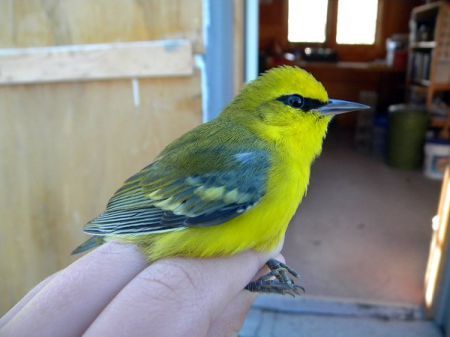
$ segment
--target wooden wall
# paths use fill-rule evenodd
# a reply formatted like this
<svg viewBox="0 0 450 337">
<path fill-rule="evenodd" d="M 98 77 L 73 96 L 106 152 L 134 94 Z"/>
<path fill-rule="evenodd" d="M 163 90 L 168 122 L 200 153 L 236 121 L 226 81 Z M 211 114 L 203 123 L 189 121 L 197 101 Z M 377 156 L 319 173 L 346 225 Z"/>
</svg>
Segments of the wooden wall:
<svg viewBox="0 0 450 337">
<path fill-rule="evenodd" d="M 75 44 L 87 44 L 113 42 L 140 41 L 179 38 L 187 38 L 193 41 L 197 52 L 203 50 L 202 21 L 202 0 L 166 0 L 162 2 L 158 0 L 15 0 L 0 0 L 0 48 L 49 46 Z"/>
<path fill-rule="evenodd" d="M 0 86 L 0 314 L 6 311 L 39 281 L 73 261 L 70 251 L 86 238 L 81 231 L 82 226 L 102 210 L 110 196 L 126 178 L 149 163 L 164 146 L 183 133 L 201 123 L 201 74 L 197 70 L 192 75 L 139 79 L 140 102 L 136 106 L 131 79 L 54 83 L 41 83 Z M 202 22 L 202 0 L 196 0 L 95 0 L 0 0 L 0 63 L 3 48 L 32 47 L 61 45 L 186 38 L 192 41 L 196 53 L 203 51 Z"/>
</svg>

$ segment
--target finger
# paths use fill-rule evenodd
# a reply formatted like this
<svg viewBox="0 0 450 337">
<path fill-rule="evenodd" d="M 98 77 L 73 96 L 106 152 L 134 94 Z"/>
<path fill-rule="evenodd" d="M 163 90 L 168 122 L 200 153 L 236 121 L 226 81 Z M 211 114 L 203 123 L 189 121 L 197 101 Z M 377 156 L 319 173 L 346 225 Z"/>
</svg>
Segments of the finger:
<svg viewBox="0 0 450 337">
<path fill-rule="evenodd" d="M 211 324 L 207 336 L 210 337 L 225 337 L 236 336 L 239 332 L 244 322 L 246 316 L 258 294 L 256 294 L 243 290 L 227 305 L 223 313 L 215 318 Z"/>
<path fill-rule="evenodd" d="M 104 245 L 78 260 L 58 274 L 5 325 L 3 332 L 8 336 L 80 336 L 88 327 L 95 318 L 120 290 L 137 274 L 147 266 L 145 259 L 134 246 L 113 243 Z"/>
<path fill-rule="evenodd" d="M 139 336 L 152 331 L 152 335 L 163 336 L 205 336 L 209 328 L 209 324 L 248 283 L 266 261 L 278 253 L 260 254 L 249 251 L 232 257 L 209 259 L 170 259 L 159 261 L 147 268 L 138 275 L 118 294 L 86 332 L 86 336 L 109 335 L 113 333 L 117 336 Z"/>
<path fill-rule="evenodd" d="M 236 336 L 240 330 L 242 326 L 246 316 L 258 294 L 243 290 L 227 305 L 222 314 L 220 314 L 213 320 L 208 333 L 208 337 L 225 336 L 223 337 Z M 268 268 L 265 264 L 256 274 L 252 279 L 253 282 L 269 272 Z M 285 262 L 284 257 L 280 254 L 273 258 L 281 262 Z"/>
<path fill-rule="evenodd" d="M 40 290 L 44 288 L 49 282 L 57 273 L 51 275 L 42 281 L 31 290 L 13 307 L 2 317 L 0 319 L 0 328 L 6 324 L 8 322 L 36 295 L 40 292 Z"/>
</svg>

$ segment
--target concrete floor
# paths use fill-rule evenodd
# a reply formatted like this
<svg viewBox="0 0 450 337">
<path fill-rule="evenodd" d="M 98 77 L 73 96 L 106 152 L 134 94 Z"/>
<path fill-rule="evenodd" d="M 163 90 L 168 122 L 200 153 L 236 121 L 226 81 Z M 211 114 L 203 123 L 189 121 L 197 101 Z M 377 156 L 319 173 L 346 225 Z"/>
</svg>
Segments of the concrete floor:
<svg viewBox="0 0 450 337">
<path fill-rule="evenodd" d="M 277 310 L 263 309 L 255 307 L 250 312 L 244 325 L 239 334 L 239 337 L 299 337 L 303 336 L 308 337 L 359 337 L 363 336 L 380 337 L 443 337 L 442 333 L 431 321 L 415 320 L 389 319 L 384 318 L 366 317 L 344 316 L 308 314 L 290 313 L 281 312 Z"/>
<path fill-rule="evenodd" d="M 370 318 L 358 318 L 338 317 L 280 314 L 275 312 L 261 311 L 255 311 L 250 314 L 260 316 L 254 320 L 259 320 L 260 324 L 253 330 L 245 330 L 241 332 L 240 337 L 299 337 L 303 336 L 308 337 L 359 337 L 363 336 L 380 337 L 444 337 L 439 330 L 433 323 L 422 321 L 386 321 Z"/>
<path fill-rule="evenodd" d="M 322 156 L 313 166 L 310 188 L 293 221 L 286 236 L 284 254 L 289 265 L 301 273 L 307 294 L 331 297 L 388 302 L 421 304 L 423 300 L 423 281 L 431 234 L 431 218 L 436 212 L 440 189 L 440 182 L 432 181 L 425 178 L 420 171 L 414 172 L 397 170 L 389 167 L 380 160 L 356 152 L 351 146 L 351 140 L 346 136 L 342 137 L 335 133 L 329 136 Z"/>
</svg>

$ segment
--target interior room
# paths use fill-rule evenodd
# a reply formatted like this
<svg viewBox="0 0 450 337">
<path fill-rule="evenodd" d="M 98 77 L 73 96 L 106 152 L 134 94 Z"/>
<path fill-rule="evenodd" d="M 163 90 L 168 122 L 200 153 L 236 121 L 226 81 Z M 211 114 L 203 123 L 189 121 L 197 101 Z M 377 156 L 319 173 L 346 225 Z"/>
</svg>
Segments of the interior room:
<svg viewBox="0 0 450 337">
<path fill-rule="evenodd" d="M 415 79 L 413 74 L 407 79 L 408 65 L 410 73 L 416 71 L 413 60 L 408 64 L 408 34 L 421 34 L 409 29 L 423 30 L 434 27 L 436 21 L 419 21 L 422 17 L 428 20 L 437 19 L 439 5 L 433 3 L 421 8 L 421 1 L 316 1 L 313 6 L 309 1 L 269 1 L 260 2 L 260 66 L 262 71 L 281 65 L 298 65 L 308 70 L 324 84 L 330 97 L 365 103 L 373 108 L 368 111 L 361 111 L 336 117 L 326 140 L 324 153 L 314 166 L 312 179 L 306 200 L 299 209 L 286 241 L 286 252 L 295 259 L 296 267 L 308 275 L 315 274 L 308 289 L 313 295 L 339 296 L 418 304 L 423 300 L 423 281 L 431 236 L 431 220 L 437 209 L 441 182 L 426 177 L 420 169 L 423 143 L 417 149 L 417 163 L 399 163 L 390 157 L 387 133 L 389 125 L 389 110 L 400 104 L 420 104 L 418 95 L 410 98 L 413 90 L 420 90 L 425 105 L 428 87 Z M 424 41 L 417 41 L 410 54 L 417 53 L 431 54 L 431 35 Z M 432 115 L 430 128 L 446 121 L 444 117 Z M 414 139 L 406 140 L 401 148 L 413 147 Z M 440 96 L 432 97 L 432 104 L 436 104 Z M 410 19 L 414 8 L 417 19 Z M 310 272 L 306 266 L 318 269 Z M 437 128 L 432 131 L 446 133 Z M 426 137 L 424 128 L 421 137 Z M 355 12 L 359 21 L 354 20 Z"/>
<path fill-rule="evenodd" d="M 135 302 L 143 305 L 142 320 L 126 305 L 120 319 L 110 321 L 113 332 L 90 335 L 142 336 L 146 334 L 183 336 L 308 337 L 370 336 L 391 337 L 450 337 L 450 1 L 420 0 L 92 0 L 0 0 L 0 317 L 0 336 L 81 336 L 109 313 L 117 298 L 145 271 L 159 271 L 149 283 L 164 285 L 158 292 L 145 287 Z M 271 206 L 228 244 L 226 235 L 206 236 L 187 249 L 181 238 L 173 252 L 151 260 L 157 243 L 140 238 L 164 238 L 166 234 L 206 231 L 236 223 L 261 205 Z M 264 254 L 284 237 L 278 227 L 283 220 L 288 224 L 280 259 L 274 266 L 265 258 L 250 275 L 250 264 L 235 263 L 244 257 Z M 296 152 L 301 159 L 310 139 L 328 117 L 331 121 L 316 143 L 318 156 L 312 163 L 286 165 Z M 272 86 L 257 86 L 277 71 L 296 68 L 292 73 L 303 81 L 294 83 L 286 77 L 286 88 L 299 90 L 279 93 L 285 81 Z M 224 320 L 215 320 L 205 300 L 224 295 L 241 276 L 245 281 L 224 305 L 209 301 Z M 159 155 L 170 144 L 194 128 L 195 139 L 175 155 Z M 173 258 L 181 265 L 176 278 L 161 279 L 167 270 L 157 268 Z M 178 303 L 169 324 L 148 308 L 163 310 L 166 303 Z M 114 259 L 119 267 L 108 271 L 103 263 L 87 263 L 96 256 Z M 129 328 L 130 321 L 140 327 L 172 328 L 170 335 Z M 115 282 L 124 283 L 101 303 L 93 301 Z M 118 263 L 127 256 L 113 252 L 117 245 L 132 252 L 134 260 L 126 265 Z M 183 290 L 200 288 L 195 280 L 206 286 L 201 296 L 183 297 Z M 218 120 L 224 133 L 196 131 Z M 295 113 L 289 123 L 276 124 L 271 117 Z M 215 146 L 208 160 L 200 160 L 210 147 L 197 148 L 202 140 Z M 307 132 L 294 126 L 315 117 L 314 127 Z M 176 169 L 184 185 L 180 188 L 168 178 Z M 169 161 L 154 177 L 151 163 Z M 237 119 L 216 119 L 228 107 Z M 258 297 L 248 297 L 249 285 L 260 285 Z M 249 156 L 262 141 L 263 157 Z M 143 299 L 150 296 L 163 298 L 160 306 Z M 199 215 L 192 210 L 213 203 L 218 202 Z M 252 99 L 244 88 L 253 85 L 258 89 Z M 196 201 L 189 214 L 182 209 L 191 199 Z M 175 333 L 183 321 L 188 321 L 186 333 Z M 208 327 L 203 335 L 191 332 L 203 324 Z M 253 135 L 242 144 L 233 144 L 248 132 Z M 289 153 L 280 155 L 283 145 L 294 144 Z M 296 130 L 294 143 L 285 140 L 294 134 L 278 130 Z M 236 154 L 226 147 L 232 142 L 233 149 L 252 149 Z M 171 292 L 176 301 L 164 300 L 168 288 Z M 230 320 L 231 331 L 217 328 Z M 246 244 L 242 238 L 254 230 L 255 234 Z M 275 232 L 259 246 L 258 241 L 271 231 Z M 222 267 L 228 261 L 235 269 L 234 273 Z M 301 202 L 296 209 L 289 206 L 297 197 Z M 184 263 L 198 263 L 191 273 Z M 211 264 L 208 274 L 196 273 Z M 95 315 L 78 324 L 91 311 Z M 93 268 L 89 274 L 77 267 Z M 299 193 L 287 193 L 293 185 Z M 130 270 L 129 279 L 119 276 Z M 109 203 L 116 192 L 121 197 Z M 294 97 L 299 106 L 287 100 Z"/>
<path fill-rule="evenodd" d="M 442 180 L 429 171 L 430 144 L 438 143 L 447 144 L 443 152 L 447 159 L 441 163 L 440 178 L 448 159 L 449 149 L 448 89 L 450 64 L 447 57 L 449 51 L 447 13 L 449 5 L 438 2 L 410 1 L 345 1 L 261 0 L 260 4 L 259 29 L 259 68 L 261 72 L 283 65 L 297 65 L 309 71 L 322 82 L 331 98 L 343 99 L 368 104 L 372 109 L 336 116 L 329 130 L 322 155 L 313 166 L 311 182 L 306 195 L 286 235 L 285 252 L 287 258 L 297 270 L 301 271 L 307 295 L 328 300 L 335 299 L 395 305 L 420 306 L 425 304 L 425 288 L 424 283 L 432 235 L 432 218 L 437 213 Z M 416 112 L 423 117 L 423 124 L 413 131 L 414 126 L 406 121 L 407 114 Z M 406 128 L 396 130 L 396 121 L 402 120 Z M 417 143 L 413 135 L 419 128 L 421 141 Z M 402 161 L 408 156 L 405 151 L 411 151 L 410 160 Z M 402 138 L 401 144 L 395 141 Z"/>
</svg>

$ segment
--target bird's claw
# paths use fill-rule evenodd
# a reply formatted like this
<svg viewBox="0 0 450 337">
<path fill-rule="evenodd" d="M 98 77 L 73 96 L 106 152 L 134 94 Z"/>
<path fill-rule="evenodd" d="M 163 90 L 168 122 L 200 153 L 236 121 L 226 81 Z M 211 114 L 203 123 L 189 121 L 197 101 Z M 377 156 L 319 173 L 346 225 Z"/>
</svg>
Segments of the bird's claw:
<svg viewBox="0 0 450 337">
<path fill-rule="evenodd" d="M 299 278 L 299 274 L 283 263 L 274 259 L 270 259 L 266 264 L 271 271 L 257 280 L 248 284 L 245 288 L 246 289 L 252 292 L 273 293 L 284 295 L 287 294 L 293 296 L 300 295 L 305 292 L 304 288 L 295 284 L 294 280 L 291 277 Z"/>
<path fill-rule="evenodd" d="M 246 289 L 252 292 L 271 293 L 279 294 L 284 295 L 290 295 L 293 297 L 300 295 L 304 293 L 304 288 L 300 286 L 293 283 L 291 284 L 286 283 L 275 280 L 263 280 L 259 279 L 259 280 L 249 283 L 246 287 Z"/>
<path fill-rule="evenodd" d="M 298 278 L 300 277 L 298 273 L 287 265 L 279 261 L 274 259 L 270 259 L 266 264 L 268 266 L 271 271 L 282 270 L 286 271 L 290 274 L 296 278 Z"/>
</svg>

